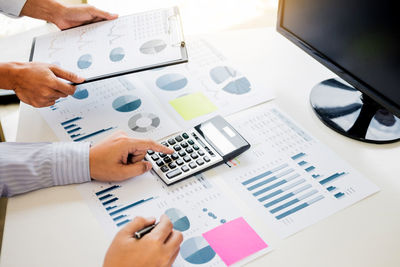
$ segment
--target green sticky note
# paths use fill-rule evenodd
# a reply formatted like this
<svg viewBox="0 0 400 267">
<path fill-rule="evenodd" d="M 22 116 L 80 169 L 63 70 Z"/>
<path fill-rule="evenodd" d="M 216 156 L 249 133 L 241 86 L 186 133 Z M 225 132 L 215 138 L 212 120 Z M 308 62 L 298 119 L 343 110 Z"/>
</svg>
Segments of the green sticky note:
<svg viewBox="0 0 400 267">
<path fill-rule="evenodd" d="M 190 120 L 204 115 L 213 112 L 218 109 L 203 93 L 199 92 L 177 98 L 173 100 L 169 101 L 170 105 L 181 115 L 184 120 Z"/>
</svg>

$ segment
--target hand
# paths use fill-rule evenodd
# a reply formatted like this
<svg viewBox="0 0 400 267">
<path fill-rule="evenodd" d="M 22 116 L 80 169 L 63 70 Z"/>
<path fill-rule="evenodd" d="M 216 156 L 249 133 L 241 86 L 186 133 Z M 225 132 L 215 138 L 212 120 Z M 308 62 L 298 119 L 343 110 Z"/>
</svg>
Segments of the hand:
<svg viewBox="0 0 400 267">
<path fill-rule="evenodd" d="M 141 217 L 137 217 L 117 233 L 106 254 L 103 267 L 126 267 L 130 266 L 143 267 L 158 267 L 171 266 L 179 253 L 180 245 L 183 240 L 182 234 L 180 232 L 173 230 L 173 225 L 166 215 L 162 215 L 159 224 L 149 233 L 140 239 L 136 239 L 133 237 L 135 232 L 145 227 L 155 223 L 155 219 L 145 219 Z"/>
<path fill-rule="evenodd" d="M 101 181 L 121 181 L 144 173 L 152 168 L 151 163 L 143 160 L 148 150 L 151 150 L 168 154 L 175 152 L 173 150 L 155 142 L 150 140 L 141 140 L 130 138 L 123 132 L 118 132 L 96 145 L 90 149 L 90 174 L 93 179 Z"/>
<path fill-rule="evenodd" d="M 109 13 L 98 9 L 92 6 L 88 5 L 78 5 L 72 6 L 67 7 L 62 11 L 61 15 L 55 18 L 51 21 L 60 29 L 65 29 L 85 24 L 106 20 L 110 20 L 117 19 L 118 15 Z"/>
<path fill-rule="evenodd" d="M 57 78 L 57 77 L 76 83 L 80 83 L 84 81 L 84 79 L 71 72 L 62 69 L 55 65 L 31 62 L 29 63 L 10 63 L 8 68 L 10 75 L 8 76 L 9 82 L 11 88 L 4 88 L 7 89 L 13 89 L 20 100 L 35 107 L 44 107 L 53 105 L 58 98 L 74 94 L 76 87 L 66 83 Z"/>
<path fill-rule="evenodd" d="M 98 9 L 90 5 L 86 5 L 66 6 L 56 1 L 52 0 L 27 0 L 21 12 L 20 16 L 27 16 L 35 18 L 40 19 L 46 20 L 51 22 L 61 29 L 65 29 L 81 25 L 104 20 L 109 20 L 116 19 L 118 15 L 109 13 Z"/>
</svg>

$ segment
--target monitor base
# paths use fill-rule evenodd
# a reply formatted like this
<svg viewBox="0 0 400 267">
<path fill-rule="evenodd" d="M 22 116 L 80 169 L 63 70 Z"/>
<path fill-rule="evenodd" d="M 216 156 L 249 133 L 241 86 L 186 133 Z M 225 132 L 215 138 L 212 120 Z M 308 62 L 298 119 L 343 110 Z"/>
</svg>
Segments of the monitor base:
<svg viewBox="0 0 400 267">
<path fill-rule="evenodd" d="M 343 81 L 338 79 L 330 79 L 322 82 L 313 87 L 310 96 L 310 101 L 314 110 L 323 123 L 339 133 L 346 136 L 360 141 L 379 144 L 390 143 L 400 141 L 400 119 L 389 112 L 374 101 L 371 98 L 352 87 Z"/>
</svg>

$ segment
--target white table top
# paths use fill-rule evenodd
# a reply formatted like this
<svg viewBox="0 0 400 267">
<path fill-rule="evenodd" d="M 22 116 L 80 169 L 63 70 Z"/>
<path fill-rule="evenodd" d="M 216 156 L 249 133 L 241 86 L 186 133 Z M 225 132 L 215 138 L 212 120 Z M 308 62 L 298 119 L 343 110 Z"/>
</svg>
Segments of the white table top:
<svg viewBox="0 0 400 267">
<path fill-rule="evenodd" d="M 336 76 L 278 34 L 271 28 L 219 33 L 207 36 L 208 40 L 239 66 L 243 72 L 263 77 L 266 88 L 275 88 L 277 98 L 273 101 L 296 121 L 340 156 L 381 188 L 380 192 L 311 226 L 289 238 L 281 240 L 260 221 L 251 211 L 246 211 L 245 205 L 241 206 L 250 222 L 255 225 L 264 239 L 274 246 L 274 251 L 250 263 L 249 266 L 381 266 L 387 267 L 400 265 L 400 166 L 400 143 L 385 145 L 377 145 L 362 143 L 342 136 L 324 126 L 314 114 L 309 104 L 309 94 L 312 87 L 321 80 Z M 74 185 L 41 190 L 9 199 L 7 213 L 0 266 L 101 266 L 104 255 L 110 241 L 74 186 Z M 22 103 L 18 128 L 17 141 L 54 141 L 58 139 L 36 110 Z"/>
</svg>

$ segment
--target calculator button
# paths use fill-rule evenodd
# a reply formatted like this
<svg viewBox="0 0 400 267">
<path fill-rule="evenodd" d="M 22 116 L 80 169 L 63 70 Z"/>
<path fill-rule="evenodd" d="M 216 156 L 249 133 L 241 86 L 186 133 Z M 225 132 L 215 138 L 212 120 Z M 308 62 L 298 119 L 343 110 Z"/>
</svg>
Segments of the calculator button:
<svg viewBox="0 0 400 267">
<path fill-rule="evenodd" d="M 183 159 L 186 163 L 187 162 L 191 161 L 191 158 L 188 156 L 184 156 L 186 157 L 183 157 Z"/>
<path fill-rule="evenodd" d="M 169 139 L 168 142 L 171 146 L 172 145 L 176 144 L 176 141 L 173 139 Z"/>
<path fill-rule="evenodd" d="M 165 163 L 170 163 L 172 161 L 171 158 L 167 157 L 165 157 L 164 160 Z"/>
<path fill-rule="evenodd" d="M 184 133 L 182 134 L 183 138 L 188 139 L 189 137 L 190 136 L 186 133 Z"/>
<path fill-rule="evenodd" d="M 159 160 L 159 159 L 158 155 L 155 154 L 151 156 L 152 160 L 155 161 Z"/>
<path fill-rule="evenodd" d="M 170 179 L 175 177 L 183 173 L 182 172 L 180 169 L 175 169 L 177 170 L 174 170 L 166 174 L 167 177 L 170 178 Z"/>
<path fill-rule="evenodd" d="M 173 162 L 168 165 L 170 169 L 173 169 L 177 167 L 177 165 Z"/>
<path fill-rule="evenodd" d="M 181 147 L 178 145 L 176 145 L 173 147 L 175 151 L 177 151 L 181 150 Z"/>
<path fill-rule="evenodd" d="M 183 138 L 180 136 L 176 136 L 175 139 L 178 143 L 179 142 L 183 141 Z"/>
<path fill-rule="evenodd" d="M 190 156 L 194 159 L 198 158 L 198 155 L 196 153 L 192 153 Z"/>
<path fill-rule="evenodd" d="M 189 147 L 187 148 L 186 149 L 187 154 L 188 153 L 192 153 L 193 151 L 193 149 Z"/>
<path fill-rule="evenodd" d="M 181 165 L 184 163 L 182 159 L 179 159 L 175 161 L 176 164 Z"/>
<path fill-rule="evenodd" d="M 193 162 L 192 161 L 189 165 L 189 167 L 193 169 L 197 167 L 197 165 Z"/>
<path fill-rule="evenodd" d="M 167 147 L 169 146 L 167 142 L 161 142 L 161 144 Z"/>
<path fill-rule="evenodd" d="M 170 169 L 168 167 L 164 165 L 164 166 L 161 167 L 161 171 L 164 172 L 166 172 Z"/>
<path fill-rule="evenodd" d="M 183 157 L 187 154 L 183 151 L 180 151 L 178 152 L 179 156 Z"/>
<path fill-rule="evenodd" d="M 195 144 L 193 143 L 195 142 L 191 139 L 190 138 L 187 142 L 191 145 Z"/>
<path fill-rule="evenodd" d="M 199 150 L 198 153 L 200 156 L 204 156 L 206 154 L 201 150 Z"/>
<path fill-rule="evenodd" d="M 182 171 L 186 172 L 189 171 L 189 168 L 185 165 L 181 167 Z"/>
<path fill-rule="evenodd" d="M 196 160 L 196 163 L 199 165 L 203 165 L 204 163 L 205 162 L 201 159 L 197 159 L 199 160 Z"/>
<path fill-rule="evenodd" d="M 166 157 L 166 154 L 160 152 L 159 155 L 161 157 Z"/>
<path fill-rule="evenodd" d="M 149 155 L 153 155 L 155 152 L 151 150 L 148 150 L 147 152 Z"/>
<path fill-rule="evenodd" d="M 164 163 L 161 159 L 156 161 L 157 166 L 162 167 L 160 166 L 164 165 Z"/>
<path fill-rule="evenodd" d="M 203 157 L 203 158 L 205 162 L 209 162 L 210 160 L 208 156 L 207 156 Z"/>
<path fill-rule="evenodd" d="M 180 147 L 187 148 L 188 146 L 189 145 L 185 142 L 182 142 L 180 145 L 182 146 Z"/>
<path fill-rule="evenodd" d="M 178 154 L 174 153 L 171 155 L 171 157 L 174 161 L 175 160 L 179 158 Z"/>
<path fill-rule="evenodd" d="M 192 146 L 194 150 L 199 150 L 199 147 L 196 145 L 194 145 Z"/>
</svg>

